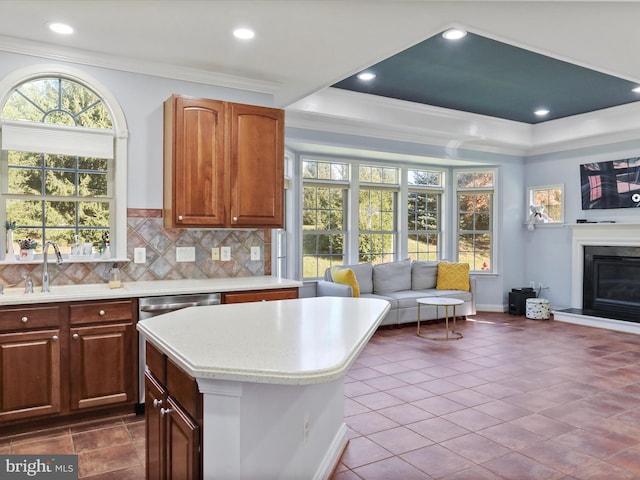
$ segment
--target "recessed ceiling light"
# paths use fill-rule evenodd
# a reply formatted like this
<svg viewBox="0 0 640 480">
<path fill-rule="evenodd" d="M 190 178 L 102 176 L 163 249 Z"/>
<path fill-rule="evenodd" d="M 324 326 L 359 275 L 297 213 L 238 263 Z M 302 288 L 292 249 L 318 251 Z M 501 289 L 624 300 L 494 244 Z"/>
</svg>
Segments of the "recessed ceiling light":
<svg viewBox="0 0 640 480">
<path fill-rule="evenodd" d="M 246 40 L 254 38 L 255 34 L 256 33 L 252 30 L 248 28 L 238 28 L 233 31 L 233 34 L 236 38 Z"/>
<path fill-rule="evenodd" d="M 632 92 L 636 93 L 640 93 L 640 86 L 638 86 L 634 88 L 633 87 Z"/>
<path fill-rule="evenodd" d="M 57 22 L 54 22 L 49 24 L 49 28 L 54 32 L 60 34 L 69 35 L 67 34 L 72 34 L 74 30 L 73 29 L 72 27 L 66 24 Z"/>
<path fill-rule="evenodd" d="M 441 35 L 446 39 L 449 40 L 457 40 L 462 38 L 466 36 L 467 32 L 464 30 L 456 28 L 452 28 L 447 30 Z"/>
<path fill-rule="evenodd" d="M 373 80 L 376 76 L 374 73 L 370 72 L 363 72 L 359 74 L 358 73 L 357 78 L 363 81 L 369 81 Z"/>
<path fill-rule="evenodd" d="M 543 108 L 542 108 L 535 110 L 534 113 L 537 116 L 545 116 L 550 113 L 550 110 Z"/>
</svg>

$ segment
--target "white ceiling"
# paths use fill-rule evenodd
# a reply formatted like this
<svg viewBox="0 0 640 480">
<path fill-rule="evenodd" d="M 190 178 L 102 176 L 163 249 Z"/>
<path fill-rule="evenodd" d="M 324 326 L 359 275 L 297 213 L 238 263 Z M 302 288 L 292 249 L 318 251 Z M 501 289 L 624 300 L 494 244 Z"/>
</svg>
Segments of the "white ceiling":
<svg viewBox="0 0 640 480">
<path fill-rule="evenodd" d="M 228 86 L 236 86 L 274 94 L 274 106 L 285 107 L 370 65 L 427 38 L 451 25 L 458 25 L 483 35 L 640 83 L 640 62 L 637 51 L 640 40 L 640 2 L 479 1 L 325 0 L 254 1 L 192 0 L 162 1 L 116 0 L 0 0 L 0 49 L 25 53 L 36 53 L 59 59 Z M 71 36 L 57 36 L 46 28 L 51 21 L 69 22 L 77 32 Z M 255 40 L 240 43 L 230 33 L 235 26 L 249 26 L 256 31 Z"/>
<path fill-rule="evenodd" d="M 337 132 L 366 133 L 377 138 L 517 154 L 545 153 L 563 144 L 574 148 L 605 134 L 620 140 L 636 137 L 640 122 L 640 107 L 623 108 L 625 118 L 617 116 L 605 126 L 587 114 L 532 126 L 424 106 L 410 106 L 363 98 L 361 93 L 347 96 L 328 86 L 452 26 L 461 26 L 477 34 L 639 83 L 640 1 L 557 1 L 303 0 L 0 0 L 0 50 L 209 84 L 273 94 L 273 106 L 287 109 L 287 126 Z M 72 36 L 55 35 L 46 26 L 53 21 L 69 23 L 76 29 Z M 246 25 L 257 32 L 253 41 L 237 41 L 232 35 L 233 28 Z M 311 148 L 309 143 L 299 142 L 300 148 Z"/>
</svg>

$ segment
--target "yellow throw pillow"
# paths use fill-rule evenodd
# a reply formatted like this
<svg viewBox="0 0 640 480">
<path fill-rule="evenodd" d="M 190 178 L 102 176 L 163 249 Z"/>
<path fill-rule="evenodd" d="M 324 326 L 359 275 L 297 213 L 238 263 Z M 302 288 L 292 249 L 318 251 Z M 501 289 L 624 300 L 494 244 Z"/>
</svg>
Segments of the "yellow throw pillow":
<svg viewBox="0 0 640 480">
<path fill-rule="evenodd" d="M 360 292 L 359 285 L 355 274 L 353 270 L 349 268 L 339 269 L 341 268 L 332 268 L 331 273 L 333 281 L 337 283 L 344 284 L 351 286 L 353 293 L 353 297 L 360 297 Z"/>
<path fill-rule="evenodd" d="M 437 283 L 436 288 L 440 290 L 458 290 L 469 291 L 470 289 L 469 274 L 470 268 L 468 263 L 455 263 L 441 262 L 438 264 L 437 279 Z"/>
</svg>

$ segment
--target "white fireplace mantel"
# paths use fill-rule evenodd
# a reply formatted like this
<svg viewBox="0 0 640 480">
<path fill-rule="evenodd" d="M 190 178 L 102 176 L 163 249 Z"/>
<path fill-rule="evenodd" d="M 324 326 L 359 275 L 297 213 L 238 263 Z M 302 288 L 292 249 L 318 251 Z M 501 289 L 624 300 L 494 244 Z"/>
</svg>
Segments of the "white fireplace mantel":
<svg viewBox="0 0 640 480">
<path fill-rule="evenodd" d="M 571 307 L 577 309 L 582 309 L 583 295 L 584 246 L 635 246 L 640 247 L 640 224 L 630 223 L 602 223 L 587 223 L 567 224 L 572 230 L 572 238 Z M 627 322 L 559 312 L 554 312 L 554 319 L 574 323 L 640 334 L 640 324 L 632 322 Z"/>
</svg>

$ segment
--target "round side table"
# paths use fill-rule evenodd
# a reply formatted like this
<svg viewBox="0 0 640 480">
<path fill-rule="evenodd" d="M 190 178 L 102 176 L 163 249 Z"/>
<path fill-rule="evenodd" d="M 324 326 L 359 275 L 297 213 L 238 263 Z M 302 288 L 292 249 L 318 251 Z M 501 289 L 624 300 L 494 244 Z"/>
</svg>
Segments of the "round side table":
<svg viewBox="0 0 640 480">
<path fill-rule="evenodd" d="M 443 297 L 425 297 L 416 299 L 418 306 L 417 336 L 428 339 L 442 341 L 463 339 L 463 335 L 459 332 L 455 332 L 456 324 L 456 306 L 464 303 L 464 301 L 459 299 Z M 420 310 L 422 305 L 431 306 L 436 306 L 436 318 L 438 318 L 438 307 L 445 306 L 445 336 L 437 337 L 421 334 L 420 330 L 421 314 Z M 453 328 L 449 331 L 449 307 L 453 307 Z"/>
</svg>

